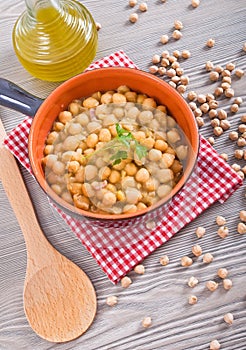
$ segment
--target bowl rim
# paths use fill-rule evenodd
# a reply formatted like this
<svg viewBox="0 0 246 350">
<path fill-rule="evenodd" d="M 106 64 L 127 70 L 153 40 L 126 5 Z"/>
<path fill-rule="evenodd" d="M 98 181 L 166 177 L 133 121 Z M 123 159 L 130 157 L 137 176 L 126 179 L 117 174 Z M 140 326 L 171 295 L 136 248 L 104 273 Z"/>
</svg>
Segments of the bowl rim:
<svg viewBox="0 0 246 350">
<path fill-rule="evenodd" d="M 171 201 L 173 197 L 177 195 L 187 182 L 196 166 L 200 143 L 200 138 L 196 121 L 194 116 L 188 104 L 182 96 L 172 87 L 165 81 L 154 75 L 139 69 L 126 67 L 120 67 L 104 67 L 86 71 L 67 80 L 54 89 L 42 103 L 36 113 L 32 122 L 28 139 L 28 151 L 31 168 L 35 178 L 42 189 L 54 204 L 70 215 L 81 219 L 105 221 L 105 222 L 123 220 L 123 221 L 137 218 L 154 211 Z M 133 213 L 114 214 L 106 213 L 105 214 L 88 211 L 78 208 L 62 199 L 62 198 L 53 191 L 46 181 L 44 175 L 40 173 L 38 164 L 33 151 L 33 144 L 35 128 L 37 128 L 39 119 L 42 117 L 44 107 L 51 101 L 55 99 L 67 90 L 70 89 L 70 85 L 81 80 L 85 76 L 89 77 L 94 75 L 95 71 L 103 73 L 104 72 L 111 73 L 116 72 L 120 72 L 123 74 L 130 71 L 142 77 L 153 80 L 156 84 L 166 88 L 170 94 L 174 94 L 175 97 L 185 110 L 185 113 L 190 115 L 195 136 L 192 146 L 193 158 L 178 182 L 172 189 L 168 195 L 151 206 L 142 210 L 139 210 Z"/>
</svg>

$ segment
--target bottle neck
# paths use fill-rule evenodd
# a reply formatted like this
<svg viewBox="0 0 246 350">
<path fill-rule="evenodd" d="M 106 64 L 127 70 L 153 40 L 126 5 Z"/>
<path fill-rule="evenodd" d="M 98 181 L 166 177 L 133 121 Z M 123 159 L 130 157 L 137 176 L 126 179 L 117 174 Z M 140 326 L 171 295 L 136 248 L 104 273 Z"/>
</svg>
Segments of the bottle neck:
<svg viewBox="0 0 246 350">
<path fill-rule="evenodd" d="M 37 13 L 42 9 L 53 8 L 57 10 L 61 9 L 60 8 L 60 1 L 58 0 L 25 0 L 27 10 L 30 16 L 36 18 Z"/>
</svg>

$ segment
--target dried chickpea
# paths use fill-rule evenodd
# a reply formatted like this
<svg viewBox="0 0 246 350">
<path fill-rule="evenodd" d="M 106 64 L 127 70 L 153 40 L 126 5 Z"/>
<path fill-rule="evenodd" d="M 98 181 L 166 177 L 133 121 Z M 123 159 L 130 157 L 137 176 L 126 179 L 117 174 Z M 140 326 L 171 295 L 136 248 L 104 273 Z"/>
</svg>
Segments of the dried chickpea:
<svg viewBox="0 0 246 350">
<path fill-rule="evenodd" d="M 157 64 L 160 63 L 161 59 L 160 55 L 155 54 L 152 58 L 152 62 L 153 64 Z"/>
<path fill-rule="evenodd" d="M 140 2 L 139 9 L 141 12 L 146 12 L 148 10 L 148 6 L 146 2 L 142 2 L 141 4 Z"/>
<path fill-rule="evenodd" d="M 232 281 L 230 279 L 226 278 L 224 279 L 223 280 L 223 286 L 225 290 L 230 290 L 232 287 Z"/>
<path fill-rule="evenodd" d="M 242 78 L 240 77 L 244 76 L 245 73 L 244 72 L 242 69 L 239 69 L 235 70 L 235 74 L 238 78 Z"/>
<path fill-rule="evenodd" d="M 232 313 L 229 313 L 225 314 L 223 318 L 226 323 L 230 325 L 232 325 L 233 321 L 234 321 L 234 317 Z"/>
<path fill-rule="evenodd" d="M 163 45 L 164 44 L 168 43 L 169 39 L 169 36 L 166 34 L 165 34 L 161 36 L 160 41 Z"/>
<path fill-rule="evenodd" d="M 152 322 L 152 321 L 151 317 L 145 317 L 142 322 L 142 326 L 145 328 L 147 328 L 151 326 Z"/>
<path fill-rule="evenodd" d="M 214 47 L 215 43 L 215 40 L 211 38 L 207 40 L 206 45 L 206 46 L 210 48 Z"/>
<path fill-rule="evenodd" d="M 218 268 L 217 274 L 220 278 L 225 279 L 228 275 L 228 270 L 225 268 L 220 268 L 219 270 Z"/>
<path fill-rule="evenodd" d="M 191 3 L 192 7 L 197 8 L 200 4 L 200 0 L 191 0 Z"/>
<path fill-rule="evenodd" d="M 208 253 L 204 254 L 203 258 L 203 262 L 207 264 L 211 263 L 212 262 L 214 258 L 212 254 L 211 253 Z"/>
<path fill-rule="evenodd" d="M 242 222 L 240 222 L 239 224 L 238 222 L 237 231 L 239 234 L 245 234 L 246 232 L 246 224 Z"/>
<path fill-rule="evenodd" d="M 129 2 L 128 2 L 130 7 L 134 7 L 137 3 L 137 0 L 129 0 Z"/>
<path fill-rule="evenodd" d="M 211 280 L 207 282 L 206 285 L 207 289 L 208 289 L 213 292 L 214 291 L 218 288 L 218 283 L 214 281 Z"/>
<path fill-rule="evenodd" d="M 224 224 L 223 226 L 222 226 L 218 229 L 217 233 L 220 237 L 224 239 L 225 238 L 228 236 L 229 232 L 228 226 L 227 228 Z"/>
<path fill-rule="evenodd" d="M 210 350 L 219 350 L 221 347 L 220 342 L 219 344 L 218 340 L 214 339 L 216 340 L 212 340 L 210 343 Z"/>
<path fill-rule="evenodd" d="M 172 36 L 175 40 L 179 40 L 183 35 L 182 34 L 180 31 L 181 30 L 175 29 L 172 34 Z"/>
<path fill-rule="evenodd" d="M 121 280 L 121 286 L 124 288 L 128 288 L 132 282 L 131 278 L 127 276 L 124 276 Z"/>
<path fill-rule="evenodd" d="M 246 210 L 241 210 L 239 214 L 240 220 L 244 222 L 246 222 Z"/>
<path fill-rule="evenodd" d="M 196 286 L 199 282 L 198 279 L 193 276 L 188 280 L 188 286 L 192 288 Z"/>
<path fill-rule="evenodd" d="M 160 264 L 164 266 L 168 265 L 169 261 L 169 259 L 167 255 L 163 255 L 160 259 Z"/>
<path fill-rule="evenodd" d="M 200 245 L 197 244 L 193 246 L 192 249 L 192 253 L 197 257 L 201 255 L 202 255 L 202 249 Z"/>
<path fill-rule="evenodd" d="M 138 14 L 136 13 L 132 13 L 131 15 L 130 13 L 129 20 L 131 23 L 136 23 L 138 20 Z"/>
<path fill-rule="evenodd" d="M 190 257 L 186 256 L 185 256 L 181 258 L 181 264 L 183 267 L 187 267 L 192 265 L 193 261 Z"/>
<path fill-rule="evenodd" d="M 117 296 L 109 296 L 108 298 L 107 296 L 106 303 L 108 306 L 114 306 L 118 303 L 118 299 Z"/>
<path fill-rule="evenodd" d="M 215 71 L 211 71 L 209 75 L 210 80 L 213 82 L 218 81 L 219 77 L 219 73 Z"/>
<path fill-rule="evenodd" d="M 134 272 L 138 274 L 144 274 L 145 273 L 145 269 L 144 265 L 140 264 L 138 265 L 136 265 L 134 269 Z"/>
<path fill-rule="evenodd" d="M 188 299 L 188 303 L 191 305 L 193 305 L 197 303 L 198 299 L 195 295 L 190 295 Z"/>
<path fill-rule="evenodd" d="M 216 224 L 220 226 L 224 226 L 226 224 L 226 220 L 223 216 L 219 215 L 216 217 Z"/>
<path fill-rule="evenodd" d="M 223 132 L 223 131 L 222 127 L 218 126 L 216 127 L 215 127 L 213 131 L 215 132 L 213 133 L 217 136 L 220 136 Z"/>
<path fill-rule="evenodd" d="M 205 65 L 206 70 L 208 71 L 212 71 L 214 67 L 213 63 L 211 61 L 207 61 Z"/>
<path fill-rule="evenodd" d="M 233 113 L 237 113 L 239 109 L 239 108 L 238 104 L 234 103 L 233 103 L 230 108 L 230 111 Z"/>
<path fill-rule="evenodd" d="M 181 56 L 185 59 L 186 59 L 190 58 L 191 54 L 190 51 L 185 49 L 185 50 L 182 51 Z"/>
<path fill-rule="evenodd" d="M 197 228 L 195 234 L 196 232 L 196 234 L 198 238 L 202 238 L 205 234 L 206 233 L 206 229 L 205 228 L 200 226 L 200 227 Z"/>
</svg>

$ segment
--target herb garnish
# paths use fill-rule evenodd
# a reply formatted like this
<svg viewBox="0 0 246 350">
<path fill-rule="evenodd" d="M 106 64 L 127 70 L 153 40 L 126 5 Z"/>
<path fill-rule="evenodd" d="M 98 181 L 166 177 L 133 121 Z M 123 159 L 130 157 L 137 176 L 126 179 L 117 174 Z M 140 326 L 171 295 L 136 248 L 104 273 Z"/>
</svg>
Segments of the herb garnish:
<svg viewBox="0 0 246 350">
<path fill-rule="evenodd" d="M 123 145 L 128 150 L 117 150 L 117 152 L 110 157 L 110 160 L 113 161 L 113 165 L 119 164 L 123 159 L 127 159 L 128 157 L 128 153 L 130 149 L 132 144 L 133 144 L 133 148 L 136 153 L 137 156 L 140 160 L 147 155 L 147 148 L 139 143 L 134 137 L 131 132 L 123 128 L 117 122 L 116 127 L 117 136 L 114 138 Z"/>
</svg>

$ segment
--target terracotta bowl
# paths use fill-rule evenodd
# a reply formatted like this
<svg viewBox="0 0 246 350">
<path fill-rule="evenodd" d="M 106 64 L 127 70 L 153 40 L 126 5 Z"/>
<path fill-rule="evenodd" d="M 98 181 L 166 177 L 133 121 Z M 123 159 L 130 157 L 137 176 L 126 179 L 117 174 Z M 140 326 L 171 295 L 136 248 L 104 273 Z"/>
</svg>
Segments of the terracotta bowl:
<svg viewBox="0 0 246 350">
<path fill-rule="evenodd" d="M 132 90 L 146 94 L 153 98 L 160 104 L 166 105 L 170 114 L 175 118 L 180 128 L 182 129 L 190 143 L 190 151 L 187 162 L 182 176 L 180 180 L 168 196 L 163 199 L 151 208 L 153 212 L 167 203 L 178 193 L 192 173 L 196 163 L 199 145 L 199 136 L 196 121 L 191 110 L 183 98 L 170 86 L 158 77 L 142 71 L 134 69 L 114 67 L 115 68 L 105 68 L 93 70 L 74 77 L 63 83 L 48 96 L 38 109 L 32 124 L 29 137 L 29 154 L 31 166 L 34 174 L 41 187 L 56 204 L 71 216 L 82 219 L 94 220 L 96 222 L 121 222 L 143 216 L 148 213 L 150 209 L 143 210 L 135 213 L 130 213 L 117 215 L 107 214 L 97 214 L 79 209 L 68 203 L 63 200 L 51 190 L 45 179 L 44 173 L 41 162 L 46 138 L 51 128 L 53 123 L 60 111 L 65 110 L 70 102 L 74 99 L 78 99 L 82 97 L 86 97 L 97 91 L 104 91 L 116 89 L 121 85 L 126 85 Z"/>
</svg>

